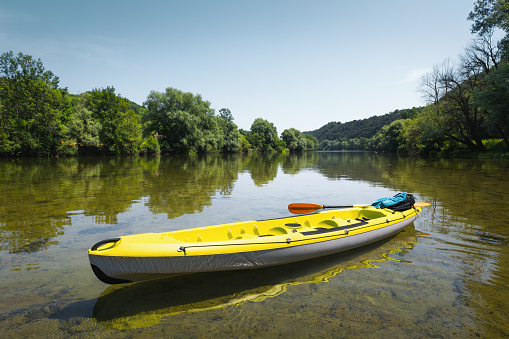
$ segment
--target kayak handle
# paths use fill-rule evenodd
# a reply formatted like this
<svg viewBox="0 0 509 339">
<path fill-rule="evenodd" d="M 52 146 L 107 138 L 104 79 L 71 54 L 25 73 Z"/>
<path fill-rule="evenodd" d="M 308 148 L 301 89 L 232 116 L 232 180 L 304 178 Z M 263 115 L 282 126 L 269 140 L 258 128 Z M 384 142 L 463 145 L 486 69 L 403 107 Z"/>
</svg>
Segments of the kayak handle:
<svg viewBox="0 0 509 339">
<path fill-rule="evenodd" d="M 97 250 L 100 246 L 109 243 L 115 243 L 121 240 L 120 238 L 114 238 L 112 239 L 108 239 L 100 241 L 94 245 L 92 246 L 91 250 L 93 251 Z"/>
</svg>

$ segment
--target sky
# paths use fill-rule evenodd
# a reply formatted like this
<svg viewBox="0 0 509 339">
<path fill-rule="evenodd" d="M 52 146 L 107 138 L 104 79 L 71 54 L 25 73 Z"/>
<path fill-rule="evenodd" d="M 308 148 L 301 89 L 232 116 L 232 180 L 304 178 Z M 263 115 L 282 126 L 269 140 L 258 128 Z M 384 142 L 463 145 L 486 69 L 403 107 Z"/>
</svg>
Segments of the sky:
<svg viewBox="0 0 509 339">
<path fill-rule="evenodd" d="M 454 61 L 474 37 L 470 32 L 471 22 L 466 19 L 474 4 L 474 0 L 366 0 L 362 1 L 330 0 L 165 0 L 123 1 L 105 0 L 95 1 L 18 0 L 0 2 L 0 53 L 10 52 L 27 54 L 42 61 L 45 68 L 60 78 L 60 87 L 67 87 L 70 93 L 77 94 L 97 88 L 114 87 L 117 94 L 141 105 L 152 91 L 163 92 L 169 87 L 202 96 L 218 114 L 223 107 L 230 110 L 238 127 L 248 131 L 256 118 L 262 118 L 274 124 L 280 135 L 285 129 L 295 128 L 301 131 L 312 131 L 332 121 L 347 122 L 426 104 L 418 90 L 420 77 L 448 58 Z"/>
</svg>

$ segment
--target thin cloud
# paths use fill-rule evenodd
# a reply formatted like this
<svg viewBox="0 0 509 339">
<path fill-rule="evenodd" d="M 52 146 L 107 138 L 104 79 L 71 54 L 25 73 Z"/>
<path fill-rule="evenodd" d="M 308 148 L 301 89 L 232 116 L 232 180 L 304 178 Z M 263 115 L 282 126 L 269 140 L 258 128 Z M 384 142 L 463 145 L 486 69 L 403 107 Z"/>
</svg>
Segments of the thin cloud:
<svg viewBox="0 0 509 339">
<path fill-rule="evenodd" d="M 431 71 L 430 67 L 425 69 L 418 69 L 410 71 L 405 78 L 395 82 L 397 84 L 402 84 L 413 83 L 419 80 L 422 76 Z"/>
</svg>

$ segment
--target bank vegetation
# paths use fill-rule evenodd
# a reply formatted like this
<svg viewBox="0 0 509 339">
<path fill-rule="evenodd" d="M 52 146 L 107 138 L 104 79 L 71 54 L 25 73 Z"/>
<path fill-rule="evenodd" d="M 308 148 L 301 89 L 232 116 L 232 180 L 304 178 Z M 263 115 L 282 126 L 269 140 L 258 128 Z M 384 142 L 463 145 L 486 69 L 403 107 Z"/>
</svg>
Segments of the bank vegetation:
<svg viewBox="0 0 509 339">
<path fill-rule="evenodd" d="M 262 118 L 255 119 L 249 130 L 239 129 L 230 110 L 224 107 L 217 112 L 199 94 L 187 93 L 168 86 L 163 92 L 151 91 L 141 106 L 115 93 L 114 87 L 96 88 L 78 95 L 68 93 L 68 89 L 59 87 L 59 78 L 44 68 L 42 61 L 22 53 L 7 52 L 0 55 L 0 156 L 132 155 L 137 154 L 261 152 L 299 152 L 311 150 L 367 150 L 427 156 L 439 156 L 479 154 L 484 157 L 507 157 L 509 152 L 509 0 L 478 0 L 468 18 L 472 23 L 472 32 L 475 37 L 460 55 L 458 61 L 446 60 L 434 66 L 432 72 L 423 76 L 418 89 L 423 95 L 425 106 L 399 110 L 383 115 L 345 123 L 331 122 L 314 131 L 303 132 L 291 127 L 279 134 L 274 124 Z M 494 39 L 501 31 L 505 34 L 501 40 Z"/>
</svg>

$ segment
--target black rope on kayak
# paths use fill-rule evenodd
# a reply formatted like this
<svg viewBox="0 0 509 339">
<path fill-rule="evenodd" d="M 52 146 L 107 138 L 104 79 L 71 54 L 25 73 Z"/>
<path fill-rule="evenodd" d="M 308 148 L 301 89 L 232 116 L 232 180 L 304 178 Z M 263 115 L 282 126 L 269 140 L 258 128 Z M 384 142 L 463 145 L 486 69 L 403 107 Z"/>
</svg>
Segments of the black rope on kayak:
<svg viewBox="0 0 509 339">
<path fill-rule="evenodd" d="M 306 241 L 309 239 L 292 240 L 291 238 L 287 238 L 286 241 L 279 241 L 268 243 L 262 242 L 244 243 L 240 243 L 216 244 L 198 245 L 184 246 L 180 246 L 177 251 L 180 252 L 184 252 L 184 255 L 187 255 L 186 250 L 188 248 L 220 247 L 229 246 L 236 245 L 234 246 L 256 245 L 279 244 L 289 244 L 292 242 L 297 242 L 297 243 Z M 376 226 L 384 223 L 383 222 L 371 225 L 366 221 L 362 221 L 362 222 L 340 227 L 323 229 L 325 228 L 315 228 L 315 231 L 299 232 L 304 235 L 315 235 L 325 233 L 329 233 L 336 232 L 342 230 L 344 231 L 343 235 L 349 235 L 349 228 L 357 228 L 363 226 Z M 332 238 L 342 236 L 339 234 L 335 234 L 333 235 L 328 235 L 316 238 L 317 239 Z M 402 219 L 405 219 L 405 215 L 402 213 L 404 218 L 399 218 L 392 220 L 396 222 Z M 260 235 L 259 237 L 274 236 L 272 235 Z M 392 221 L 386 218 L 386 223 L 390 223 Z"/>
<path fill-rule="evenodd" d="M 233 243 L 223 244 L 218 244 L 198 245 L 184 246 L 180 246 L 177 251 L 180 252 L 184 252 L 185 256 L 186 254 L 187 256 L 186 249 L 191 248 L 197 248 L 214 247 L 218 247 L 233 246 L 231 245 L 238 246 L 257 245 L 278 244 L 288 244 L 293 241 L 291 238 L 287 238 L 286 241 L 280 241 L 267 243 L 263 242 L 247 243 L 239 243 L 231 244 Z M 306 241 L 306 239 L 301 239 L 303 240 L 298 240 L 295 242 L 299 242 Z"/>
</svg>

